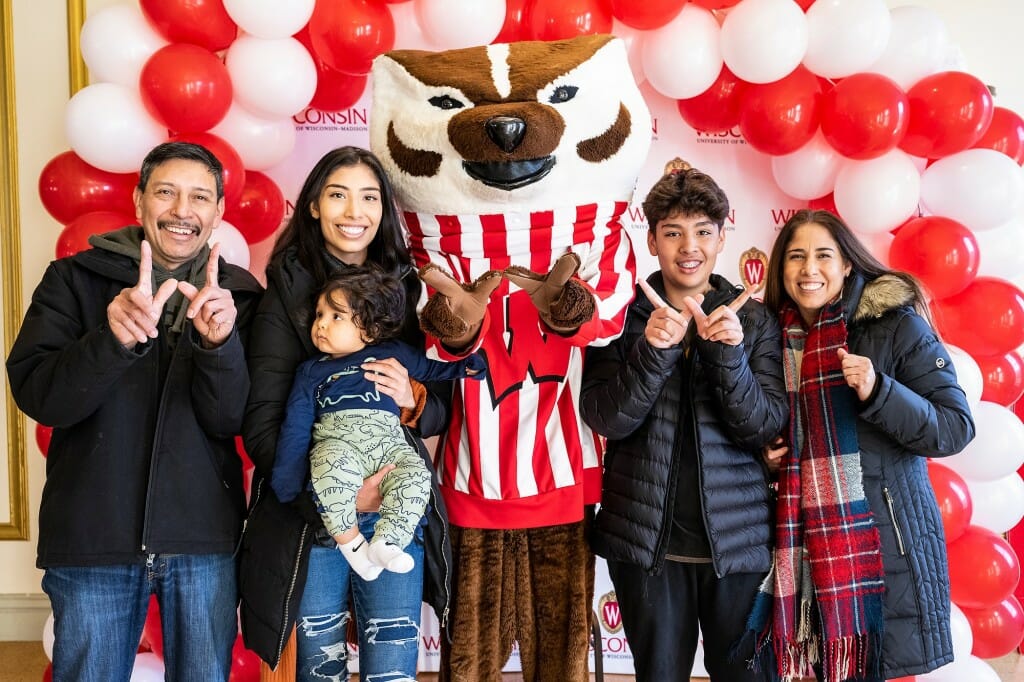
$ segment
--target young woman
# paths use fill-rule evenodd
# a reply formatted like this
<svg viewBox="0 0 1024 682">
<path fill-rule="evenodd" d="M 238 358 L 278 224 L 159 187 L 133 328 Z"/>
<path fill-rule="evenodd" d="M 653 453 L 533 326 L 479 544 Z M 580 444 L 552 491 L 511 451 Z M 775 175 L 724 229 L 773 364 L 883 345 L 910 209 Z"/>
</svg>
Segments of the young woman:
<svg viewBox="0 0 1024 682">
<path fill-rule="evenodd" d="M 769 456 L 780 460 L 772 600 L 760 602 L 771 615 L 771 638 L 761 650 L 782 678 L 813 674 L 827 682 L 888 679 L 924 673 L 951 661 L 949 582 L 941 518 L 927 477 L 926 458 L 956 454 L 974 437 L 974 423 L 949 355 L 929 323 L 925 296 L 913 277 L 887 269 L 873 257 L 838 217 L 826 211 L 802 210 L 791 216 L 776 238 L 767 274 L 766 305 L 779 315 L 782 330 L 785 376 L 792 414 L 788 432 Z"/>
<path fill-rule="evenodd" d="M 446 517 L 440 497 L 432 495 L 423 524 L 405 551 L 414 559 L 415 568 L 406 573 L 386 572 L 371 582 L 355 576 L 324 526 L 307 491 L 289 506 L 278 502 L 266 482 L 273 468 L 275 449 L 296 368 L 316 351 L 309 332 L 317 296 L 330 275 L 372 262 L 404 283 L 406 297 L 405 321 L 400 339 L 418 348 L 423 346 L 415 309 L 421 286 L 407 252 L 391 186 L 376 157 L 361 148 L 345 147 L 328 152 L 312 169 L 297 198 L 295 212 L 277 240 L 267 271 L 268 287 L 253 324 L 248 358 L 252 383 L 243 430 L 245 445 L 257 469 L 252 506 L 242 546 L 240 586 L 245 643 L 275 667 L 294 623 L 296 632 L 297 680 L 346 679 L 346 626 L 351 617 L 348 605 L 351 588 L 360 647 L 359 666 L 362 678 L 396 670 L 414 680 L 419 646 L 419 620 L 426 565 L 428 600 L 436 607 L 443 626 L 450 582 Z M 363 365 L 367 378 L 400 407 L 406 437 L 430 464 L 421 437 L 439 434 L 447 419 L 447 402 L 409 379 L 407 371 L 394 357 Z M 380 501 L 376 487 L 386 469 L 368 480 L 357 500 L 359 529 L 371 539 Z"/>
</svg>

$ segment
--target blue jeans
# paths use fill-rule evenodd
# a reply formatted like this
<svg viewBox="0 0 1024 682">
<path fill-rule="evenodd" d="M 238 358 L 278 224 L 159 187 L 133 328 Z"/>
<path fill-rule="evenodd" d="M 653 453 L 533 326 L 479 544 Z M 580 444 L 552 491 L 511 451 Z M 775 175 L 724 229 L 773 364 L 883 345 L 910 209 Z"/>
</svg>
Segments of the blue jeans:
<svg viewBox="0 0 1024 682">
<path fill-rule="evenodd" d="M 50 599 L 54 616 L 53 679 L 63 681 L 129 681 L 151 594 L 155 594 L 160 607 L 166 679 L 186 681 L 225 681 L 230 673 L 232 648 L 237 634 L 237 605 L 236 566 L 231 554 L 210 555 L 155 555 L 151 565 L 144 559 L 136 564 L 100 566 L 46 568 L 41 586 Z"/>
<path fill-rule="evenodd" d="M 423 542 L 421 525 L 411 543 L 405 549 L 414 559 L 415 567 L 405 575 L 384 570 L 375 581 L 365 582 L 352 572 L 347 561 L 337 549 L 314 545 L 311 551 L 306 582 L 296 621 L 297 645 L 297 682 L 343 682 L 348 679 L 346 631 L 351 615 L 349 608 L 349 588 L 351 584 L 359 643 L 359 679 L 380 682 L 415 681 L 418 656 L 423 575 Z M 362 535 L 370 540 L 377 513 L 359 513 L 357 519 Z"/>
</svg>

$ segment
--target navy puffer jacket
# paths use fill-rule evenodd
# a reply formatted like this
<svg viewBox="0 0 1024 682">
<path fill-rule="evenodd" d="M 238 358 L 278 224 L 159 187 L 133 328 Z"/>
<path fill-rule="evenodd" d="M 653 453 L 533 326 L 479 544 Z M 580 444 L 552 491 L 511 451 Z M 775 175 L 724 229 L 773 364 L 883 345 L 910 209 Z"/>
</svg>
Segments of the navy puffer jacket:
<svg viewBox="0 0 1024 682">
<path fill-rule="evenodd" d="M 682 346 L 663 350 L 648 345 L 643 332 L 653 307 L 640 291 L 628 311 L 623 335 L 607 347 L 588 349 L 580 405 L 585 422 L 609 440 L 604 462 L 602 500 L 590 540 L 595 552 L 606 558 L 638 565 L 653 574 L 659 573 L 665 559 L 677 486 L 678 463 L 683 456 L 697 457 L 701 479 L 701 505 L 717 576 L 743 572 L 767 572 L 770 565 L 773 500 L 769 477 L 761 456 L 761 448 L 782 431 L 789 416 L 782 375 L 780 332 L 775 318 L 757 301 L 749 301 L 737 312 L 745 334 L 741 347 L 700 340 L 689 330 L 695 352 L 685 356 Z M 733 300 L 741 291 L 715 274 L 702 307 L 708 312 Z M 661 272 L 654 273 L 647 281 L 664 297 Z"/>
</svg>

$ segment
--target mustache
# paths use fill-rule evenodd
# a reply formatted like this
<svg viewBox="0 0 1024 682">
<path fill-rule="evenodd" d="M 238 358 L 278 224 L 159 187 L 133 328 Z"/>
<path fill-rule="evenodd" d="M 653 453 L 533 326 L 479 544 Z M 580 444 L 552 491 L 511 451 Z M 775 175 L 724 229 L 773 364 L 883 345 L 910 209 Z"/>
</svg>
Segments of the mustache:
<svg viewBox="0 0 1024 682">
<path fill-rule="evenodd" d="M 164 220 L 157 223 L 159 228 L 175 227 L 182 228 L 186 228 L 198 233 L 201 227 L 197 224 L 192 222 L 176 220 Z"/>
</svg>

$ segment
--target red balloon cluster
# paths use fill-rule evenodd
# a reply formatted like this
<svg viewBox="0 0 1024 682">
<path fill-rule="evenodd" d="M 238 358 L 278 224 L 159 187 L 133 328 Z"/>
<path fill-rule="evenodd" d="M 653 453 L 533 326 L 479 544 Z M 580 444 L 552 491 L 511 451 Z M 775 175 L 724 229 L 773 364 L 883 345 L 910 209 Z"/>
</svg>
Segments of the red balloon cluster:
<svg viewBox="0 0 1024 682">
<path fill-rule="evenodd" d="M 1005 354 L 1024 344 L 1024 292 L 1009 282 L 995 277 L 977 277 L 962 291 L 952 296 L 932 301 L 931 307 L 938 329 L 946 341 L 964 350 L 973 356 L 988 356 Z"/>
<path fill-rule="evenodd" d="M 944 298 L 960 293 L 973 281 L 977 274 L 980 262 L 980 252 L 976 238 L 970 230 L 957 221 L 942 216 L 925 216 L 910 220 L 899 228 L 890 246 L 889 259 L 891 267 L 911 273 L 937 298 Z"/>
</svg>

